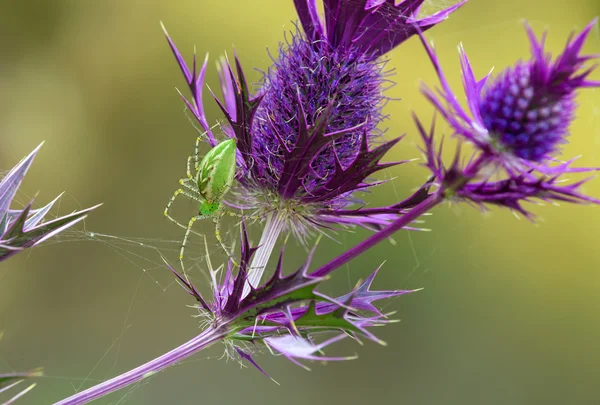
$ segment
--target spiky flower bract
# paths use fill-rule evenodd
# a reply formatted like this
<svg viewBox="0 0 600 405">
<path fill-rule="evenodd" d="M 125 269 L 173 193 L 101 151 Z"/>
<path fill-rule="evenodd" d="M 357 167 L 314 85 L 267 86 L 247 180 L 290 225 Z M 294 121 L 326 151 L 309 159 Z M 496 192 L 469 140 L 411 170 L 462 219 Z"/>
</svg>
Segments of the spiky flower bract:
<svg viewBox="0 0 600 405">
<path fill-rule="evenodd" d="M 7 173 L 0 181 L 0 262 L 25 249 L 35 246 L 84 219 L 89 211 L 93 210 L 96 206 L 69 214 L 49 221 L 44 221 L 45 217 L 60 196 L 55 199 L 45 206 L 38 209 L 32 209 L 33 200 L 21 209 L 11 209 L 10 206 L 26 173 L 31 165 L 41 145 L 40 145 Z"/>
<path fill-rule="evenodd" d="M 280 46 L 279 53 L 266 73 L 256 97 L 251 94 L 237 56 L 235 60 L 236 75 L 226 58 L 218 65 L 224 101 L 216 99 L 228 122 L 222 128 L 227 136 L 237 138 L 240 189 L 236 205 L 252 209 L 261 217 L 277 216 L 302 240 L 311 228 L 328 227 L 332 224 L 355 225 L 378 228 L 401 213 L 397 207 L 384 207 L 376 213 L 346 208 L 356 202 L 355 192 L 376 184 L 367 180 L 373 173 L 400 162 L 380 164 L 384 155 L 400 138 L 384 143 L 378 126 L 384 118 L 381 109 L 386 99 L 383 93 L 387 81 L 381 57 L 417 32 L 431 28 L 445 19 L 465 2 L 455 5 L 426 18 L 416 17 L 424 0 L 407 0 L 396 4 L 395 0 L 324 1 L 324 17 L 318 14 L 316 0 L 295 0 L 295 5 L 302 28 L 292 33 L 287 43 Z M 216 144 L 216 137 L 210 128 L 203 107 L 202 94 L 207 61 L 197 73 L 195 58 L 191 71 L 169 37 L 170 44 L 194 97 L 186 103 L 197 119 L 212 145 Z"/>
<path fill-rule="evenodd" d="M 284 276 L 284 250 L 280 255 L 270 279 L 257 287 L 252 287 L 248 294 L 243 293 L 248 278 L 250 261 L 258 248 L 251 247 L 245 226 L 242 226 L 241 257 L 239 271 L 234 275 L 231 263 L 226 268 L 212 269 L 208 261 L 213 290 L 212 300 L 206 300 L 188 279 L 171 268 L 186 291 L 198 301 L 198 310 L 205 321 L 203 326 L 225 331 L 224 343 L 229 349 L 228 354 L 241 360 L 246 359 L 261 370 L 251 356 L 257 346 L 261 345 L 278 352 L 295 362 L 299 360 L 345 360 L 349 357 L 325 357 L 319 353 L 328 345 L 346 337 L 360 339 L 361 336 L 378 343 L 383 343 L 369 331 L 370 327 L 387 324 L 391 321 L 373 305 L 374 301 L 386 299 L 411 292 L 407 290 L 374 291 L 370 289 L 377 270 L 348 294 L 332 299 L 315 290 L 327 277 L 314 275 L 309 272 L 312 252 L 303 266 Z"/>
<path fill-rule="evenodd" d="M 460 53 L 464 87 L 469 111 L 462 108 L 446 80 L 433 48 L 420 36 L 439 77 L 442 87 L 438 94 L 423 86 L 423 92 L 450 125 L 456 136 L 475 145 L 476 152 L 467 165 L 461 165 L 459 154 L 450 168 L 444 166 L 435 145 L 432 131 L 428 133 L 417 120 L 417 124 L 424 141 L 429 167 L 440 185 L 446 188 L 449 196 L 462 198 L 480 205 L 493 204 L 508 207 L 530 218 L 532 214 L 523 208 L 521 202 L 537 200 L 599 203 L 596 199 L 584 195 L 578 190 L 585 180 L 570 184 L 561 181 L 561 176 L 566 173 L 593 171 L 597 168 L 577 168 L 572 166 L 573 160 L 559 161 L 560 145 L 566 142 L 576 105 L 574 99 L 578 89 L 600 87 L 600 82 L 587 79 L 596 66 L 585 67 L 586 63 L 599 55 L 580 55 L 586 39 L 597 20 L 593 20 L 579 34 L 570 36 L 562 53 L 554 59 L 544 49 L 545 33 L 539 41 L 527 24 L 526 29 L 531 45 L 532 59 L 525 62 L 519 62 L 503 71 L 495 80 L 488 74 L 478 81 L 475 77 L 468 58 L 461 46 Z"/>
</svg>

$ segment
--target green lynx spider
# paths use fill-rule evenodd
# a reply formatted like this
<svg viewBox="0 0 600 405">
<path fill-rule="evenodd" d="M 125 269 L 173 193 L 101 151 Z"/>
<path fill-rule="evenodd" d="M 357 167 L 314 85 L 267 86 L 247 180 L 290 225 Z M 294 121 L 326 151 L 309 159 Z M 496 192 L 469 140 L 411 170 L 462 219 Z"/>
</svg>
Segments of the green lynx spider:
<svg viewBox="0 0 600 405">
<path fill-rule="evenodd" d="M 232 186 L 235 177 L 236 165 L 236 140 L 228 139 L 214 146 L 200 161 L 199 156 L 199 145 L 202 138 L 198 137 L 196 141 L 194 155 L 187 158 L 187 178 L 180 179 L 179 184 L 184 187 L 175 191 L 164 211 L 165 217 L 186 230 L 180 251 L 179 258 L 183 267 L 183 257 L 188 238 L 194 224 L 197 220 L 212 218 L 215 224 L 215 235 L 218 242 L 231 259 L 234 265 L 237 265 L 222 239 L 220 232 L 220 219 L 225 214 L 233 216 L 242 216 L 225 210 L 222 205 L 222 200 Z M 169 209 L 179 195 L 183 195 L 199 203 L 199 213 L 190 219 L 187 226 L 180 223 L 169 215 Z M 192 160 L 194 160 L 195 175 L 192 174 L 191 167 Z"/>
</svg>

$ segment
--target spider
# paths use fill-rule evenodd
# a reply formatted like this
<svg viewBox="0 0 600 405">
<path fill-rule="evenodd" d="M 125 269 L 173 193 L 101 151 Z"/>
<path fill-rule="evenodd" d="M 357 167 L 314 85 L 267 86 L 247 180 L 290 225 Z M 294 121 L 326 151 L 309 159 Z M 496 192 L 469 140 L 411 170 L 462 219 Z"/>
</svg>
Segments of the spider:
<svg viewBox="0 0 600 405">
<path fill-rule="evenodd" d="M 183 266 L 183 257 L 187 241 L 193 225 L 197 220 L 212 218 L 215 224 L 215 235 L 218 242 L 231 259 L 234 266 L 238 265 L 225 245 L 220 234 L 220 219 L 224 214 L 241 217 L 242 215 L 227 211 L 222 205 L 222 200 L 233 184 L 236 170 L 236 139 L 227 139 L 214 146 L 200 161 L 199 156 L 199 145 L 202 137 L 198 137 L 196 141 L 194 155 L 187 158 L 187 178 L 180 179 L 179 184 L 184 187 L 175 191 L 164 211 L 165 217 L 186 230 L 180 251 L 179 258 Z M 179 195 L 183 195 L 199 203 L 199 213 L 190 219 L 187 226 L 183 225 L 169 215 L 169 209 Z M 194 160 L 195 175 L 192 174 L 191 168 L 192 160 Z"/>
</svg>

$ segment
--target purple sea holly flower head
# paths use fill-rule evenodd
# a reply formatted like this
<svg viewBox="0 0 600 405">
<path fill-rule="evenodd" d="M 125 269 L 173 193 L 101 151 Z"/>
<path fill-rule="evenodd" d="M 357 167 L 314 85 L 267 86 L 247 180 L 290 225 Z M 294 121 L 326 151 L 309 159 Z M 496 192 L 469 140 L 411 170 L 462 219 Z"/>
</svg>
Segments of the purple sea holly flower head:
<svg viewBox="0 0 600 405">
<path fill-rule="evenodd" d="M 49 221 L 45 221 L 46 216 L 60 196 L 55 199 L 45 206 L 38 209 L 32 209 L 33 200 L 21 209 L 10 209 L 11 204 L 25 175 L 32 163 L 39 149 L 41 144 L 13 168 L 0 180 L 0 261 L 3 261 L 22 250 L 39 244 L 84 219 L 88 212 L 98 207 L 99 205 L 69 214 Z"/>
<path fill-rule="evenodd" d="M 381 108 L 386 100 L 383 92 L 388 82 L 381 57 L 420 30 L 426 30 L 441 22 L 462 5 L 464 1 L 425 18 L 417 16 L 424 0 L 407 0 L 400 2 L 392 0 L 324 0 L 324 17 L 319 16 L 316 0 L 294 0 L 301 26 L 279 50 L 279 55 L 265 74 L 262 84 L 256 95 L 251 94 L 239 60 L 235 57 L 236 75 L 227 59 L 222 60 L 219 66 L 223 101 L 213 94 L 228 123 L 221 127 L 225 136 L 236 139 L 238 152 L 238 187 L 231 205 L 253 210 L 253 216 L 266 220 L 261 247 L 251 268 L 263 268 L 279 233 L 287 228 L 304 242 L 311 229 L 323 230 L 340 225 L 356 225 L 378 229 L 397 217 L 405 207 L 399 204 L 379 208 L 349 207 L 358 202 L 354 193 L 378 183 L 369 181 L 369 176 L 383 169 L 403 162 L 379 163 L 384 155 L 400 138 L 382 143 L 382 132 L 377 127 L 384 119 Z M 191 100 L 184 99 L 212 146 L 219 143 L 205 116 L 202 98 L 207 59 L 197 72 L 195 54 L 191 71 L 167 33 L 167 38 L 192 94 Z M 262 274 L 260 270 L 249 278 L 255 286 Z"/>
<path fill-rule="evenodd" d="M 461 45 L 459 49 L 464 87 L 467 99 L 468 110 L 463 108 L 447 82 L 433 48 L 420 36 L 441 82 L 441 89 L 436 93 L 423 85 L 423 93 L 448 123 L 459 138 L 467 141 L 476 147 L 476 152 L 468 164 L 461 166 L 459 155 L 451 168 L 445 168 L 440 157 L 441 151 L 436 151 L 432 130 L 428 133 L 417 119 L 417 124 L 424 141 L 429 166 L 438 184 L 447 189 L 448 193 L 481 205 L 489 203 L 508 207 L 528 216 L 532 215 L 522 207 L 521 202 L 536 199 L 548 201 L 589 202 L 599 203 L 596 199 L 581 194 L 579 188 L 586 180 L 568 184 L 562 182 L 561 175 L 568 173 L 594 171 L 598 168 L 572 168 L 573 159 L 564 162 L 557 159 L 561 144 L 565 143 L 576 105 L 574 98 L 577 89 L 599 87 L 600 82 L 587 79 L 597 65 L 585 66 L 588 61 L 597 59 L 600 55 L 580 55 L 582 48 L 597 18 L 578 34 L 570 36 L 563 52 L 554 59 L 544 49 L 545 33 L 539 41 L 527 24 L 526 29 L 531 45 L 532 59 L 525 62 L 521 61 L 503 71 L 493 80 L 489 74 L 479 80 L 475 79 L 469 60 Z M 471 182 L 478 177 L 480 182 Z"/>
</svg>

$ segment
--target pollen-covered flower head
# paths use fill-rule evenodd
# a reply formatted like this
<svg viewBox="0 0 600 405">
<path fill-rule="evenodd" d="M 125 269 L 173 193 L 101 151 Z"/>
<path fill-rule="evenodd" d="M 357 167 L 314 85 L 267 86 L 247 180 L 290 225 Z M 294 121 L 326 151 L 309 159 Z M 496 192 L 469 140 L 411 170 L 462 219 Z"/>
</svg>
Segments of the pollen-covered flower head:
<svg viewBox="0 0 600 405">
<path fill-rule="evenodd" d="M 519 62 L 503 71 L 493 80 L 488 75 L 477 82 L 464 49 L 460 50 L 464 85 L 470 112 L 470 116 L 458 103 L 443 74 L 433 50 L 424 42 L 441 80 L 441 98 L 425 87 L 424 93 L 443 115 L 457 133 L 472 142 L 481 150 L 494 156 L 508 168 L 530 168 L 541 169 L 555 158 L 561 144 L 566 142 L 569 126 L 573 119 L 576 105 L 574 99 L 576 91 L 581 88 L 598 87 L 600 82 L 588 80 L 589 75 L 596 66 L 586 67 L 586 63 L 600 55 L 580 55 L 586 39 L 597 20 L 593 20 L 582 32 L 569 38 L 563 52 L 554 59 L 544 49 L 545 33 L 539 41 L 530 27 L 526 27 L 531 46 L 532 57 L 529 61 Z"/>
<path fill-rule="evenodd" d="M 253 207 L 260 213 L 282 212 L 295 231 L 300 231 L 306 226 L 322 225 L 328 222 L 367 225 L 380 225 L 389 219 L 385 213 L 357 215 L 354 209 L 352 218 L 342 222 L 344 207 L 354 202 L 353 193 L 374 184 L 367 179 L 375 172 L 391 165 L 379 163 L 383 156 L 400 138 L 384 143 L 377 128 L 384 118 L 381 109 L 385 100 L 383 92 L 387 81 L 381 57 L 420 30 L 426 30 L 447 18 L 461 3 L 424 18 L 417 17 L 423 0 L 407 0 L 400 2 L 393 0 L 323 0 L 324 16 L 319 15 L 316 0 L 293 0 L 301 25 L 279 49 L 279 54 L 265 74 L 257 96 L 252 96 L 237 56 L 234 70 L 225 58 L 218 66 L 224 100 L 216 99 L 228 122 L 222 128 L 226 135 L 237 139 L 240 192 L 240 206 Z M 206 62 L 197 74 L 194 66 L 190 72 L 172 41 L 168 39 L 193 94 L 193 101 L 185 101 L 206 133 L 213 146 L 217 141 L 209 126 L 202 106 L 202 92 Z M 389 209 L 387 215 L 396 213 L 398 209 Z"/>
</svg>

